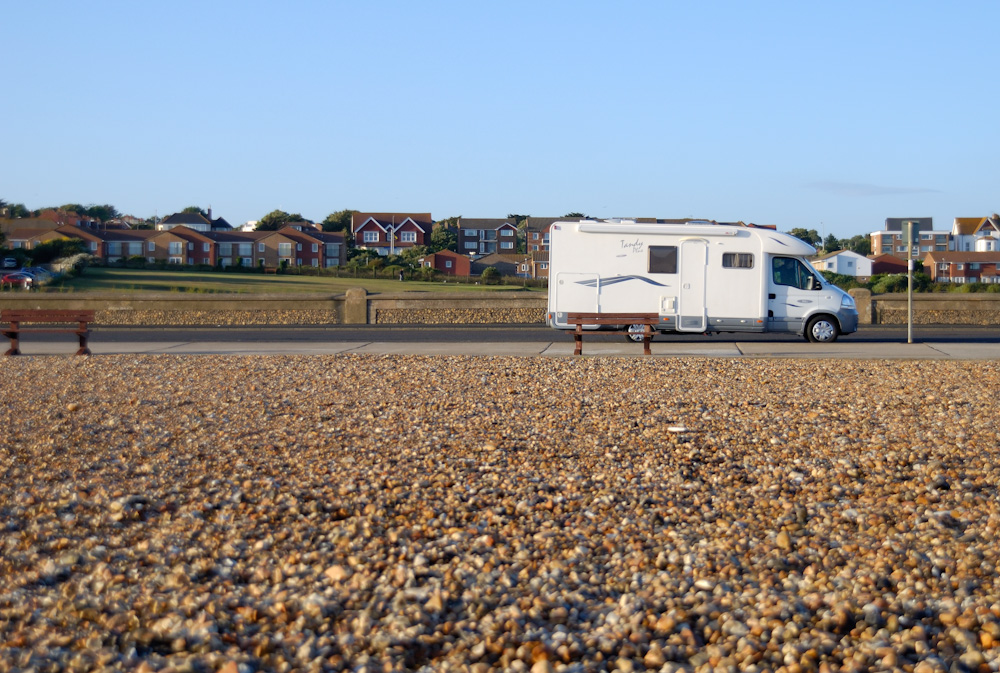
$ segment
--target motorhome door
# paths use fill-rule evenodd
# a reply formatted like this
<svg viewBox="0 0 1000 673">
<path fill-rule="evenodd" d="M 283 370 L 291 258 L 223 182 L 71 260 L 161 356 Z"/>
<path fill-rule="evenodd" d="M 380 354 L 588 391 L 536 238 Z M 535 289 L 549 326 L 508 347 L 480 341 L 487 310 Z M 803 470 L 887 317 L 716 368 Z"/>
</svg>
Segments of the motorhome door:
<svg viewBox="0 0 1000 673">
<path fill-rule="evenodd" d="M 707 246 L 704 240 L 683 240 L 680 246 L 680 285 L 678 315 L 678 331 L 704 332 L 707 325 L 706 296 Z"/>
<path fill-rule="evenodd" d="M 771 271 L 768 286 L 768 331 L 801 333 L 804 318 L 816 304 L 819 295 L 814 288 L 814 276 L 806 266 L 798 259 L 791 257 L 776 256 L 771 259 Z"/>
</svg>

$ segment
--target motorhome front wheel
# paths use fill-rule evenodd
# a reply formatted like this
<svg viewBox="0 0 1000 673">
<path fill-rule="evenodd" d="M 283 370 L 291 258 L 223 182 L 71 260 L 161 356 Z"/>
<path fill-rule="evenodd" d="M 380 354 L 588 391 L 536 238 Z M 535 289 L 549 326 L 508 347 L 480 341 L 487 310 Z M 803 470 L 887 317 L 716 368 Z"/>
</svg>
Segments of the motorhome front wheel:
<svg viewBox="0 0 1000 673">
<path fill-rule="evenodd" d="M 835 321 L 826 316 L 818 316 L 813 318 L 808 322 L 805 336 L 809 341 L 819 343 L 827 343 L 835 341 L 839 335 L 839 329 Z"/>
</svg>

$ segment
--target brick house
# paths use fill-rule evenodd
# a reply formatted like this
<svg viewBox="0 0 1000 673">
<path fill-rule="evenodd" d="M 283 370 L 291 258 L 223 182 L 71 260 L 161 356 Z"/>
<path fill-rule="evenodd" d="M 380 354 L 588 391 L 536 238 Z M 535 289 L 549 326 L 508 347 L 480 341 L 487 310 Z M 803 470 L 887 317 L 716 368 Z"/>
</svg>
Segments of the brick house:
<svg viewBox="0 0 1000 673">
<path fill-rule="evenodd" d="M 433 225 L 433 221 L 430 213 L 368 213 L 352 212 L 351 229 L 355 247 L 374 250 L 381 256 L 396 254 L 409 247 L 428 244 Z"/>
<path fill-rule="evenodd" d="M 471 261 L 469 257 L 454 252 L 449 250 L 444 250 L 424 256 L 417 261 L 422 267 L 435 269 L 446 275 L 459 276 L 467 276 L 471 275 Z"/>
<path fill-rule="evenodd" d="M 146 241 L 158 232 L 152 230 L 104 230 L 97 232 L 104 240 L 104 261 L 108 263 L 115 263 L 133 257 L 145 257 Z"/>
<path fill-rule="evenodd" d="M 979 282 L 986 283 L 1000 283 L 1000 273 L 997 268 L 1000 264 L 1000 251 L 976 252 L 955 251 L 953 252 L 934 252 L 927 254 L 923 261 L 924 269 L 934 282 L 963 283 Z"/>
<path fill-rule="evenodd" d="M 272 232 L 261 232 L 219 231 L 205 234 L 216 243 L 216 263 L 223 267 L 234 266 L 241 266 L 255 268 L 257 264 L 257 241 L 265 235 Z"/>
<path fill-rule="evenodd" d="M 321 254 L 320 259 L 320 266 L 323 268 L 331 268 L 345 265 L 347 260 L 347 247 L 345 243 L 345 234 L 338 232 L 331 232 L 315 231 L 308 234 L 319 242 Z"/>
<path fill-rule="evenodd" d="M 547 252 L 549 249 L 549 233 L 552 223 L 563 220 L 563 218 L 553 218 L 547 217 L 543 218 L 533 217 L 528 217 L 525 221 L 525 251 L 530 253 L 543 251 Z"/>
<path fill-rule="evenodd" d="M 515 218 L 500 219 L 496 218 L 460 218 L 457 224 L 457 240 L 458 252 L 471 255 L 478 256 L 495 253 L 511 254 L 518 252 L 518 230 Z"/>
<path fill-rule="evenodd" d="M 214 265 L 216 257 L 215 253 L 216 249 L 214 241 L 203 233 L 182 226 L 178 226 L 165 230 L 157 231 L 151 236 L 146 239 L 144 256 L 149 263 L 162 262 L 173 264 L 195 264 Z"/>
</svg>

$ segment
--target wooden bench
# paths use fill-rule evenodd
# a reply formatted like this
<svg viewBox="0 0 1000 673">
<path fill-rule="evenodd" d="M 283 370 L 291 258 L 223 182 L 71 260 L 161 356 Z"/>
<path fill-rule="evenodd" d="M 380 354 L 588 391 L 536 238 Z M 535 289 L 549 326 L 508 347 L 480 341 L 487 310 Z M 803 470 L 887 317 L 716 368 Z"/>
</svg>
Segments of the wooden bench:
<svg viewBox="0 0 1000 673">
<path fill-rule="evenodd" d="M 264 267 L 264 273 L 267 274 L 277 274 L 278 268 L 279 267 Z"/>
<path fill-rule="evenodd" d="M 90 355 L 91 351 L 86 344 L 90 331 L 87 324 L 94 321 L 94 310 L 12 309 L 5 309 L 0 312 L 0 322 L 9 322 L 9 327 L 2 329 L 2 334 L 11 340 L 11 346 L 4 355 L 10 356 L 21 354 L 19 348 L 20 335 L 25 332 L 73 333 L 77 335 L 80 344 L 76 355 Z M 21 323 L 41 323 L 45 326 L 24 328 Z M 55 326 L 66 323 L 76 323 L 76 325 Z"/>
<path fill-rule="evenodd" d="M 595 313 L 569 312 L 567 318 L 567 323 L 575 325 L 574 337 L 575 343 L 574 355 L 582 355 L 583 325 L 606 325 L 623 326 L 637 324 L 641 324 L 645 326 L 643 334 L 643 351 L 645 355 L 651 355 L 650 343 L 653 336 L 653 326 L 661 322 L 659 315 L 655 313 Z"/>
</svg>

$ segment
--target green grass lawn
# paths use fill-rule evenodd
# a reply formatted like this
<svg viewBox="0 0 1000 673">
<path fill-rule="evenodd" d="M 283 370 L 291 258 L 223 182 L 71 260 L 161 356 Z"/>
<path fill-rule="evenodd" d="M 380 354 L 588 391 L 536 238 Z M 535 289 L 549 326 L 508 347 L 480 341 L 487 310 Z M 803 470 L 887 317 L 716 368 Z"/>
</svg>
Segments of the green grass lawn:
<svg viewBox="0 0 1000 673">
<path fill-rule="evenodd" d="M 444 282 L 401 281 L 394 279 L 363 277 L 364 271 L 357 277 L 345 277 L 247 273 L 125 269 L 94 267 L 88 267 L 77 277 L 55 281 L 46 290 L 50 292 L 84 292 L 107 291 L 132 292 L 152 291 L 161 292 L 226 293 L 258 294 L 265 293 L 323 293 L 338 294 L 355 287 L 363 287 L 370 293 L 393 293 L 411 291 L 454 292 L 495 291 L 518 291 L 527 290 L 545 293 L 545 288 L 524 288 L 519 285 L 481 285 L 461 283 L 452 281 Z"/>
</svg>

